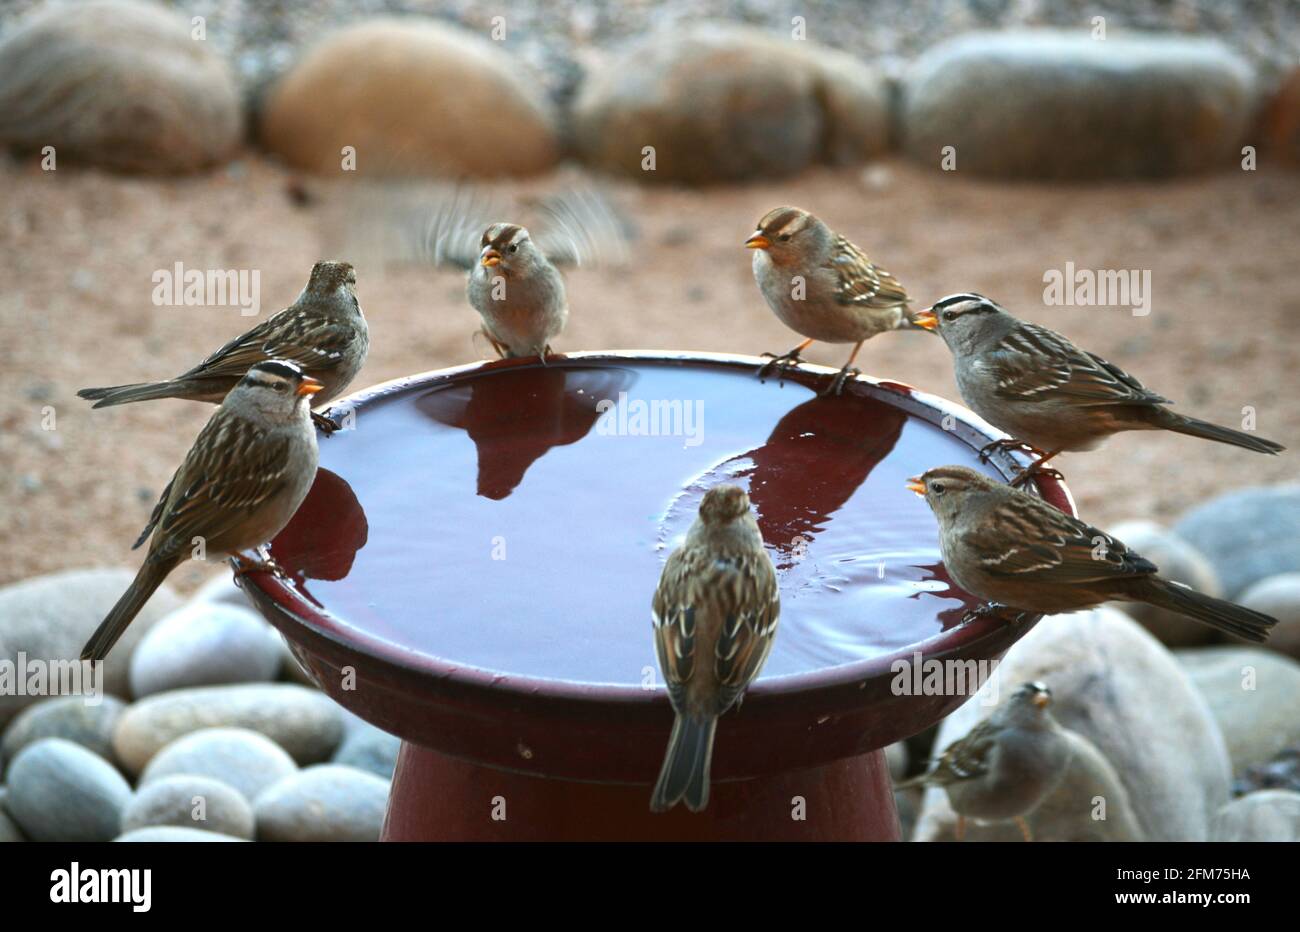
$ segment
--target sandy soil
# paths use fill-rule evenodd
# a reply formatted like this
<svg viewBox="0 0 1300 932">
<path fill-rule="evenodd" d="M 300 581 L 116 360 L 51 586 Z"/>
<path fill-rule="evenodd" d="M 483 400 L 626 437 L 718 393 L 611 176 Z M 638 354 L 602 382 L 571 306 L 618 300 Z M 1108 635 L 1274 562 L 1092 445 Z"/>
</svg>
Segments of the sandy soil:
<svg viewBox="0 0 1300 932">
<path fill-rule="evenodd" d="M 579 270 L 568 277 L 573 316 L 557 349 L 670 348 L 754 353 L 786 349 L 797 341 L 760 302 L 741 243 L 763 211 L 786 202 L 806 206 L 854 239 L 900 278 L 920 303 L 963 289 L 984 292 L 1026 318 L 1060 329 L 1201 417 L 1237 425 L 1244 405 L 1257 408 L 1258 432 L 1294 448 L 1300 444 L 1300 346 L 1290 333 L 1300 311 L 1300 175 L 1244 172 L 1161 184 L 1046 187 L 983 183 L 891 161 L 870 170 L 819 170 L 793 180 L 709 191 L 615 189 L 616 200 L 639 222 L 636 270 Z M 68 168 L 47 174 L 28 166 L 0 163 L 0 411 L 0 583 L 76 565 L 138 563 L 129 550 L 155 499 L 212 409 L 195 403 L 159 402 L 92 412 L 76 388 L 174 375 L 252 323 L 234 308 L 156 307 L 151 302 L 153 272 L 181 260 L 187 267 L 260 269 L 263 315 L 291 301 L 334 234 L 325 228 L 333 189 L 318 187 L 316 206 L 298 207 L 287 194 L 289 175 L 248 153 L 239 162 L 203 179 L 127 179 Z M 1246 485 L 1295 480 L 1292 456 L 1266 457 L 1174 435 L 1133 434 L 1116 438 L 1102 452 L 1062 458 L 1083 515 L 1103 525 L 1138 516 L 1167 520 L 1215 493 Z M 481 357 L 459 272 L 362 265 L 358 290 L 372 327 L 372 352 L 357 386 Z M 1150 269 L 1154 311 L 1139 318 L 1120 308 L 1043 306 L 1043 274 L 1070 261 L 1082 269 Z M 863 370 L 956 398 L 948 353 L 938 339 L 907 333 L 883 336 L 863 349 Z M 842 349 L 820 346 L 810 360 L 840 365 Z M 174 579 L 187 588 L 205 574 L 187 566 Z M 52 412 L 57 430 L 41 429 Z M 544 191 L 554 178 L 527 186 Z"/>
</svg>

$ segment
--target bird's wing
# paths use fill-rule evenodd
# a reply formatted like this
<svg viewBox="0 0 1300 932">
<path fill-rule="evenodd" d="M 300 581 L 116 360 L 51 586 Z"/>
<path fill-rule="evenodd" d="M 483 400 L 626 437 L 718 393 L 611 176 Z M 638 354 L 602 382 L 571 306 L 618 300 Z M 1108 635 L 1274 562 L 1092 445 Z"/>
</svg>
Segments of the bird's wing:
<svg viewBox="0 0 1300 932">
<path fill-rule="evenodd" d="M 1067 401 L 1087 405 L 1165 405 L 1168 400 L 1148 390 L 1135 378 L 1100 357 L 1082 350 L 1062 335 L 1037 325 L 1022 322 L 1005 336 L 996 349 L 981 356 L 980 364 L 997 378 L 997 393 L 1002 397 L 1022 401 Z"/>
<path fill-rule="evenodd" d="M 972 552 L 980 554 L 981 569 L 990 575 L 1061 585 L 1079 584 L 1154 574 L 1158 569 L 1146 559 L 1131 551 L 1121 542 L 1091 525 L 1065 514 L 1049 504 L 1027 495 L 1016 495 L 1003 500 L 965 535 L 965 542 Z"/>
<path fill-rule="evenodd" d="M 629 253 L 629 224 L 606 196 L 597 190 L 588 188 L 574 188 L 539 200 L 534 206 L 540 218 L 533 241 L 547 258 L 556 266 L 621 265 L 626 261 Z"/>
<path fill-rule="evenodd" d="M 776 576 L 765 553 L 716 559 L 700 548 L 682 548 L 669 557 L 653 602 L 657 651 L 670 694 L 676 702 L 701 663 L 712 662 L 714 675 L 720 686 L 719 713 L 732 705 L 756 675 L 771 649 L 780 610 Z M 720 635 L 712 658 L 698 656 L 696 639 L 699 619 L 706 614 L 721 619 Z"/>
<path fill-rule="evenodd" d="M 984 719 L 971 729 L 966 735 L 950 744 L 942 753 L 932 771 L 926 775 L 925 782 L 941 785 L 977 778 L 988 771 L 990 753 L 996 745 L 997 737 L 1003 729 L 990 719 Z"/>
<path fill-rule="evenodd" d="M 333 367 L 357 337 L 358 329 L 352 322 L 333 315 L 323 315 L 312 309 L 291 306 L 272 316 L 245 333 L 231 340 L 192 369 L 180 376 L 178 380 L 200 378 L 240 378 L 255 364 L 271 359 L 280 359 L 296 363 L 309 372 Z"/>
<path fill-rule="evenodd" d="M 195 546 L 195 538 L 217 539 L 276 495 L 285 485 L 290 438 L 283 435 L 271 437 L 257 425 L 224 409 L 220 407 L 200 433 L 151 517 L 149 528 L 154 530 L 149 556 L 171 556 L 181 550 Z"/>
<path fill-rule="evenodd" d="M 891 308 L 906 304 L 910 300 L 904 288 L 892 274 L 874 264 L 860 248 L 842 236 L 836 236 L 826 266 L 836 273 L 839 283 L 837 302 L 843 305 L 864 308 Z"/>
</svg>

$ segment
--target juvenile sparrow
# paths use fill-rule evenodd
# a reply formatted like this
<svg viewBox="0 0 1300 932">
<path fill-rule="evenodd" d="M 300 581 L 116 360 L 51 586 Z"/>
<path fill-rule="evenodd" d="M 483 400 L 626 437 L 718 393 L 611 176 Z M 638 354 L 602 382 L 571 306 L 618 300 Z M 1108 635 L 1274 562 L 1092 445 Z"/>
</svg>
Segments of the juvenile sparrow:
<svg viewBox="0 0 1300 932">
<path fill-rule="evenodd" d="M 653 600 L 652 613 L 658 659 L 676 716 L 665 757 L 651 800 L 651 811 L 667 811 L 681 799 L 692 812 L 706 808 L 710 790 L 709 772 L 717 718 L 742 700 L 744 691 L 756 677 L 772 647 L 780 609 L 776 572 L 767 554 L 747 495 L 739 487 L 724 485 L 709 489 L 683 546 L 668 558 Z"/>
<path fill-rule="evenodd" d="M 201 544 L 204 558 L 211 562 L 266 543 L 285 527 L 309 491 L 317 471 L 318 447 L 310 416 L 310 398 L 323 390 L 323 385 L 292 362 L 276 360 L 255 363 L 229 392 L 202 431 L 163 492 L 133 550 L 150 540 L 147 554 L 138 575 L 82 649 L 82 660 L 102 660 L 166 576 Z M 260 567 L 244 561 L 244 571 Z"/>
<path fill-rule="evenodd" d="M 1028 446 L 1039 460 L 1014 480 L 1018 486 L 1036 472 L 1049 472 L 1043 465 L 1063 451 L 1094 449 L 1114 433 L 1130 430 L 1169 430 L 1274 455 L 1285 448 L 1274 442 L 1169 411 L 1168 400 L 1144 388 L 1138 380 L 1102 358 L 1081 349 L 1054 331 L 1014 318 L 995 303 L 978 294 L 964 293 L 946 297 L 916 316 L 917 324 L 940 333 L 953 354 L 956 380 L 963 399 L 981 417 L 1011 435 L 1015 441 L 999 441 L 997 445 Z"/>
<path fill-rule="evenodd" d="M 1013 694 L 967 734 L 948 746 L 929 771 L 898 784 L 897 789 L 913 786 L 935 786 L 944 788 L 958 817 L 957 839 L 963 838 L 967 817 L 982 821 L 1015 820 L 1027 842 L 1032 839 L 1026 818 L 1061 781 L 1073 755 L 1073 745 L 1067 733 L 1050 713 L 1051 693 L 1045 683 L 1031 682 L 1018 687 Z"/>
<path fill-rule="evenodd" d="M 1156 575 L 1159 568 L 1102 531 L 1064 513 L 1039 498 L 962 466 L 943 466 L 909 480 L 908 489 L 925 498 L 939 523 L 939 543 L 945 567 L 957 586 L 975 596 L 1025 613 L 1057 614 L 1089 608 L 1110 600 L 1140 602 L 1161 607 L 1247 640 L 1263 642 L 1277 619 L 1204 594 Z"/>
<path fill-rule="evenodd" d="M 314 265 L 308 284 L 293 304 L 229 342 L 187 372 L 167 381 L 80 390 L 78 396 L 95 401 L 95 408 L 161 398 L 178 398 L 219 404 L 254 364 L 272 359 L 286 360 L 300 366 L 304 373 L 323 386 L 316 403 L 325 403 L 342 394 L 364 364 L 369 346 L 368 326 L 355 295 L 356 276 L 353 267 L 347 262 L 321 261 Z M 321 415 L 313 414 L 312 419 L 328 433 L 338 429 L 338 425 Z"/>
<path fill-rule="evenodd" d="M 468 276 L 467 297 L 482 318 L 484 334 L 502 358 L 536 355 L 544 362 L 551 350 L 550 343 L 564 329 L 569 313 L 564 283 L 560 273 L 535 244 L 524 227 L 509 223 L 494 223 L 485 230 L 480 241 L 480 256 Z"/>
<path fill-rule="evenodd" d="M 848 360 L 824 394 L 840 394 L 845 380 L 859 372 L 851 367 L 864 341 L 889 330 L 917 329 L 908 306 L 910 299 L 901 284 L 887 271 L 875 265 L 862 250 L 809 212 L 793 207 L 781 207 L 766 213 L 744 245 L 754 250 L 753 275 L 770 308 L 783 323 L 808 339 L 786 353 L 775 356 L 758 371 L 762 378 L 775 366 L 780 374 L 800 360 L 800 353 L 815 341 L 855 345 Z"/>
</svg>

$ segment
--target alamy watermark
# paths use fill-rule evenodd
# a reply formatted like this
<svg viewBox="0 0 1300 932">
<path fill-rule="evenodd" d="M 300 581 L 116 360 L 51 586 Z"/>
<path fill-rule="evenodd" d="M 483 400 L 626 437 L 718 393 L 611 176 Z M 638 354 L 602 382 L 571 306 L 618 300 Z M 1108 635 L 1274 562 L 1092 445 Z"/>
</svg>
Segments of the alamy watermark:
<svg viewBox="0 0 1300 932">
<path fill-rule="evenodd" d="M 1151 270 L 1104 270 L 1076 269 L 1073 262 L 1066 262 L 1064 270 L 1049 269 L 1044 272 L 1042 279 L 1046 286 L 1043 292 L 1044 304 L 1050 306 L 1106 306 L 1131 308 L 1132 316 L 1147 316 L 1151 310 Z"/>
<path fill-rule="evenodd" d="M 19 651 L 15 658 L 0 658 L 0 696 L 31 697 L 82 696 L 86 705 L 97 706 L 102 703 L 104 694 L 104 675 L 102 663 L 88 660 L 73 660 L 30 658 L 25 652 Z"/>
<path fill-rule="evenodd" d="M 260 271 L 245 269 L 187 269 L 178 260 L 171 269 L 158 269 L 150 277 L 155 286 L 152 293 L 152 301 L 157 306 L 237 306 L 242 316 L 256 316 L 260 310 Z"/>
<path fill-rule="evenodd" d="M 596 425 L 596 434 L 604 436 L 662 436 L 683 437 L 685 447 L 699 446 L 703 441 L 704 427 L 704 402 L 700 399 L 655 399 L 651 400 L 629 399 L 628 392 L 620 392 L 617 400 L 604 398 L 597 402 L 596 409 L 601 416 Z"/>
</svg>

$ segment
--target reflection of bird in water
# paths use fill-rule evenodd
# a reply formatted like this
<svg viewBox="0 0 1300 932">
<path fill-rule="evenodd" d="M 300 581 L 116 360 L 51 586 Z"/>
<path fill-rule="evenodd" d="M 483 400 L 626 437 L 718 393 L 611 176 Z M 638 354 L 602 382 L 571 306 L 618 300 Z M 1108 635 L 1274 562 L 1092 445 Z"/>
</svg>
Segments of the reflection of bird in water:
<svg viewBox="0 0 1300 932">
<path fill-rule="evenodd" d="M 803 559 L 817 535 L 896 445 L 908 417 L 901 409 L 868 396 L 850 392 L 838 398 L 815 397 L 791 409 L 777 423 L 762 446 L 737 454 L 697 478 L 672 506 L 672 511 L 691 515 L 705 489 L 718 482 L 746 482 L 764 540 L 780 549 L 775 559 L 778 571 L 785 571 Z"/>
<path fill-rule="evenodd" d="M 546 368 L 531 366 L 492 373 L 490 377 L 468 379 L 422 397 L 417 403 L 419 411 L 443 424 L 465 430 L 476 446 L 478 458 L 477 495 L 494 500 L 504 500 L 519 485 L 530 466 L 554 447 L 575 443 L 588 434 L 602 414 L 596 407 L 601 400 L 615 398 L 635 381 L 635 372 L 619 368 L 583 368 L 552 365 Z"/>
</svg>

